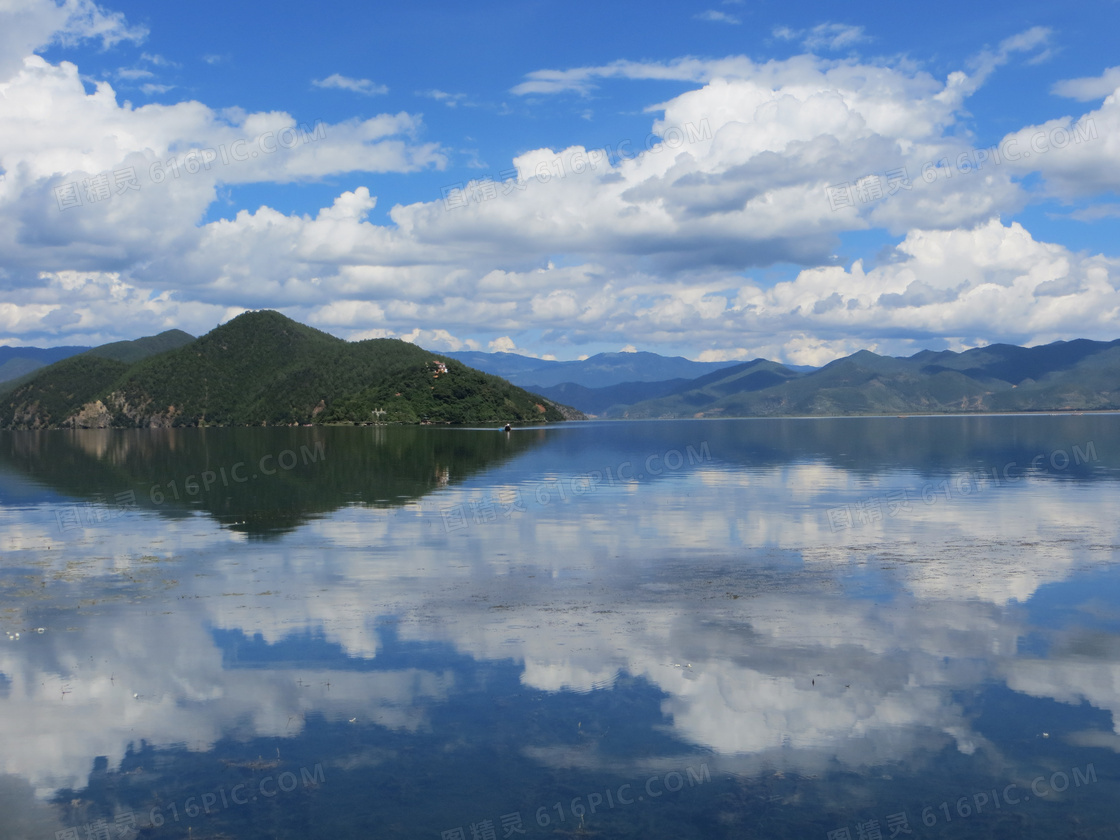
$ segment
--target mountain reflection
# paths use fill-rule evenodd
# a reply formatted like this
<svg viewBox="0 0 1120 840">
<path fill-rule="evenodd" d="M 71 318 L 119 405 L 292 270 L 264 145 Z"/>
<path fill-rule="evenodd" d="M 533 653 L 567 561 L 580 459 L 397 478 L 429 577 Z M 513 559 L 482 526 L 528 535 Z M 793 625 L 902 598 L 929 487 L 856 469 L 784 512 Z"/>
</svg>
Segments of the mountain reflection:
<svg viewBox="0 0 1120 840">
<path fill-rule="evenodd" d="M 24 474 L 60 494 L 110 507 L 135 506 L 175 517 L 193 510 L 204 511 L 226 526 L 257 536 L 286 532 L 309 520 L 354 503 L 382 507 L 400 506 L 524 452 L 541 441 L 539 430 L 515 434 L 416 427 L 244 429 L 243 428 L 57 431 L 0 434 L 0 466 Z"/>
</svg>

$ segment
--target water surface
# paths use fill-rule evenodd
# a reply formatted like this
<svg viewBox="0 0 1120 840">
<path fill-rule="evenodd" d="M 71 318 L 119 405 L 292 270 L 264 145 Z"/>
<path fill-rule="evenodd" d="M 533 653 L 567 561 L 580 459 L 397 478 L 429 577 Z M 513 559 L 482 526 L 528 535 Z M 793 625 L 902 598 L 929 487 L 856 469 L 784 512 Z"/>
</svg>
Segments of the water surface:
<svg viewBox="0 0 1120 840">
<path fill-rule="evenodd" d="M 1117 415 L 701 421 L 580 424 L 504 432 L 440 428 L 232 429 L 7 433 L 0 435 L 0 837 L 332 838 L 687 837 L 1116 837 L 1120 828 L 1115 710 L 1120 709 L 1120 574 L 1117 570 L 1120 434 Z"/>
</svg>

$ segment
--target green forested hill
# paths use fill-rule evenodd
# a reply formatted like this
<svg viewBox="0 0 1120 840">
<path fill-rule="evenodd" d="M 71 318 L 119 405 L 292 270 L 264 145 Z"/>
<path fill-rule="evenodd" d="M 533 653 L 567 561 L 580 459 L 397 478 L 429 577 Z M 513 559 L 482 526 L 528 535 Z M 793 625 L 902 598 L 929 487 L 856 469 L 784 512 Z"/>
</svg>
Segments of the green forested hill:
<svg viewBox="0 0 1120 840">
<path fill-rule="evenodd" d="M 271 425 L 317 422 L 368 422 L 376 417 L 385 422 L 434 422 L 457 423 L 556 421 L 564 418 L 553 404 L 493 377 L 395 338 L 349 343 L 270 311 L 246 313 L 178 349 L 152 355 L 132 364 L 86 356 L 64 360 L 45 369 L 5 398 L 0 423 L 9 428 L 213 425 Z"/>
<path fill-rule="evenodd" d="M 49 364 L 66 360 L 76 362 L 77 357 L 96 357 L 131 364 L 154 354 L 177 348 L 194 340 L 193 336 L 181 330 L 173 329 L 159 334 L 135 340 L 114 342 L 91 348 L 79 347 L 37 348 L 0 348 L 0 360 L 7 358 L 6 362 L 0 366 L 0 395 L 13 391 L 28 382 Z M 76 368 L 60 368 L 72 371 L 98 369 L 87 362 L 77 362 Z M 69 378 L 71 374 L 64 374 L 63 379 Z"/>
<path fill-rule="evenodd" d="M 99 346 L 87 351 L 88 355 L 97 356 L 128 363 L 136 362 L 153 355 L 181 347 L 195 340 L 195 337 L 181 330 L 173 329 L 156 335 L 129 341 L 120 341 Z"/>
<path fill-rule="evenodd" d="M 85 404 L 96 397 L 101 390 L 128 369 L 128 365 L 118 361 L 81 354 L 73 356 L 43 368 L 33 374 L 31 379 L 4 396 L 3 412 L 0 424 L 3 428 L 45 428 L 58 427 Z"/>
</svg>

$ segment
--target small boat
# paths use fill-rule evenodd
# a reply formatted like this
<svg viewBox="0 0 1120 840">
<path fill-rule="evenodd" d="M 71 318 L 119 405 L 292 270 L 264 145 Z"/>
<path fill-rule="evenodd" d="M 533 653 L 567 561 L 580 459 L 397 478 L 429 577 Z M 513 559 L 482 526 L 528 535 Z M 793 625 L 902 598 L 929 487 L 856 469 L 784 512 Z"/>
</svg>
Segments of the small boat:
<svg viewBox="0 0 1120 840">
<path fill-rule="evenodd" d="M 504 425 L 503 431 L 507 432 L 511 432 L 512 431 L 512 427 L 510 423 L 508 423 Z"/>
</svg>

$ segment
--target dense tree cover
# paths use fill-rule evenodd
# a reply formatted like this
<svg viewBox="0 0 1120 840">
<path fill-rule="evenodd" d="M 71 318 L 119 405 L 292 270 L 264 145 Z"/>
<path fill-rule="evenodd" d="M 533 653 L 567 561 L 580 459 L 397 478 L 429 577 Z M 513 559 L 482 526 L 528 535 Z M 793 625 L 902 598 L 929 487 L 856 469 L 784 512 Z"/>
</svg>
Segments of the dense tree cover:
<svg viewBox="0 0 1120 840">
<path fill-rule="evenodd" d="M 124 373 L 130 367 L 122 362 L 83 354 L 70 357 L 43 368 L 40 374 L 12 391 L 4 399 L 2 425 L 7 428 L 45 428 L 60 425 L 77 410 L 94 399 L 105 387 Z"/>
<path fill-rule="evenodd" d="M 90 387 L 70 400 L 55 398 L 48 421 L 31 409 L 42 393 L 58 391 L 56 365 L 45 369 L 10 399 L 3 420 L 5 426 L 28 428 L 29 411 L 40 425 L 75 425 L 74 416 L 93 400 L 100 399 L 112 419 L 102 420 L 114 426 L 267 425 L 344 422 L 408 422 L 469 423 L 554 421 L 564 419 L 553 405 L 503 381 L 397 339 L 376 339 L 351 343 L 298 323 L 272 311 L 246 313 L 182 347 L 147 357 L 132 365 L 105 370 L 90 378 Z"/>
<path fill-rule="evenodd" d="M 153 355 L 181 347 L 195 340 L 193 336 L 181 330 L 173 329 L 161 333 L 157 335 L 129 341 L 120 341 L 99 346 L 87 351 L 89 355 L 98 356 L 128 363 L 136 362 Z"/>
<path fill-rule="evenodd" d="M 537 434 L 501 434 L 496 431 L 452 432 L 443 427 L 412 425 L 388 429 L 333 426 L 260 428 L 250 427 L 117 430 L 97 436 L 98 447 L 89 447 L 87 435 L 64 432 L 0 435 L 0 471 L 24 475 L 64 496 L 104 504 L 114 504 L 116 493 L 132 490 L 139 508 L 174 517 L 187 511 L 204 512 L 232 529 L 259 536 L 283 533 L 315 517 L 355 503 L 390 509 L 420 500 L 440 487 L 453 486 L 534 448 L 542 441 Z M 262 459 L 270 466 L 271 475 L 261 474 Z"/>
</svg>

